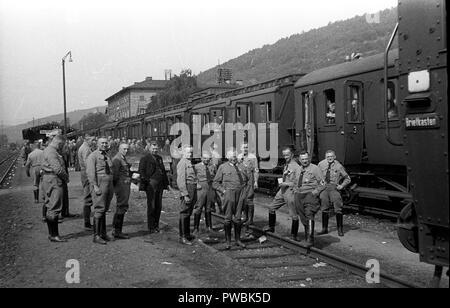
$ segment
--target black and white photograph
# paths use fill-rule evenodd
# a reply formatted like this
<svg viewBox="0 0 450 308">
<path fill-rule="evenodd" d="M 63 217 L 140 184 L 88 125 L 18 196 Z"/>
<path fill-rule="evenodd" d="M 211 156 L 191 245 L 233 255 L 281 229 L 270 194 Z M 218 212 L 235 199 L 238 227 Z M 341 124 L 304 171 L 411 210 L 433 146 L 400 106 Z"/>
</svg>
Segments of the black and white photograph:
<svg viewBox="0 0 450 308">
<path fill-rule="evenodd" d="M 449 288 L 449 184 L 447 36 L 447 2 L 443 0 L 322 0 L 314 1 L 292 0 L 169 0 L 165 1 L 123 0 L 0 0 L 0 288 L 107 288 L 152 289 L 151 298 L 164 295 L 166 304 L 193 304 L 197 307 L 224 304 L 275 304 L 287 296 L 300 297 L 303 289 L 328 289 Z"/>
</svg>

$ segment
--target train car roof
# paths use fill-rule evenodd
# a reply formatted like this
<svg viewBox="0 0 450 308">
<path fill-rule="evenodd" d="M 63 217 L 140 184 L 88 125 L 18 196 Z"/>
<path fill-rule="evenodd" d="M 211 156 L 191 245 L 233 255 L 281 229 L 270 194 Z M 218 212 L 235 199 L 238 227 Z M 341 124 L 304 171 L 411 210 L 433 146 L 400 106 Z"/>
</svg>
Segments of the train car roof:
<svg viewBox="0 0 450 308">
<path fill-rule="evenodd" d="M 320 69 L 312 72 L 299 79 L 295 84 L 295 88 L 307 86 L 324 82 L 347 77 L 354 75 L 379 70 L 384 68 L 384 53 L 379 54 L 359 59 Z M 398 48 L 389 53 L 388 63 L 389 67 L 394 66 L 395 60 L 398 59 Z"/>
</svg>

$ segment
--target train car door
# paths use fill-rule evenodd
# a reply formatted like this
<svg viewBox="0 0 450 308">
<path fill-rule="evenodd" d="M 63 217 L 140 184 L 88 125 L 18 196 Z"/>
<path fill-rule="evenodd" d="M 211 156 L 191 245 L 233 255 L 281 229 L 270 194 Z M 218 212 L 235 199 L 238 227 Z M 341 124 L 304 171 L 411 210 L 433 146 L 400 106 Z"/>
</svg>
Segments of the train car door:
<svg viewBox="0 0 450 308">
<path fill-rule="evenodd" d="M 304 122 L 303 130 L 304 138 L 302 138 L 305 143 L 303 146 L 303 150 L 306 150 L 310 155 L 314 156 L 316 146 L 315 141 L 315 134 L 316 130 L 315 128 L 316 122 L 315 124 L 314 103 L 314 96 L 315 94 L 312 90 L 307 92 L 302 93 L 302 104 L 303 124 Z"/>
<path fill-rule="evenodd" d="M 362 160 L 364 141 L 364 119 L 363 117 L 364 113 L 363 109 L 364 105 L 363 98 L 363 83 L 356 81 L 347 81 L 345 85 L 344 95 L 345 107 L 344 134 L 345 138 L 344 164 L 347 165 L 360 164 Z"/>
<path fill-rule="evenodd" d="M 236 123 L 241 123 L 243 127 L 249 123 L 251 123 L 253 119 L 251 104 L 250 102 L 240 102 L 236 104 Z M 248 130 L 244 130 L 243 132 L 244 136 L 244 141 L 248 143 L 248 139 L 249 135 Z M 240 151 L 239 147 L 237 151 Z"/>
</svg>

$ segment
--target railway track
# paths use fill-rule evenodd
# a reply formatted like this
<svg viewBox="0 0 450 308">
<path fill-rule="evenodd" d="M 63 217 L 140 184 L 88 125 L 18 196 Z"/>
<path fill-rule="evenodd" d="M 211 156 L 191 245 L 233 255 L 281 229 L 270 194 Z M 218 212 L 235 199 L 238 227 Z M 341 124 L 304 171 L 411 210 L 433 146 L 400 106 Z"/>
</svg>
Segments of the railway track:
<svg viewBox="0 0 450 308">
<path fill-rule="evenodd" d="M 6 180 L 10 172 L 13 168 L 19 156 L 19 153 L 15 152 L 11 153 L 7 153 L 2 155 L 2 158 L 0 158 L 0 189 Z"/>
<path fill-rule="evenodd" d="M 243 249 L 235 245 L 229 250 L 225 249 L 224 233 L 221 227 L 225 217 L 213 213 L 213 222 L 217 226 L 212 234 L 202 233 L 196 240 L 216 253 L 222 253 L 235 260 L 245 267 L 253 270 L 260 275 L 264 275 L 264 279 L 270 279 L 279 287 L 313 287 L 318 288 L 343 287 L 348 288 L 352 287 L 385 288 L 413 288 L 417 286 L 384 273 L 380 273 L 380 283 L 370 284 L 366 282 L 366 276 L 368 269 L 364 266 L 313 247 L 309 249 L 300 243 L 273 233 L 267 233 L 255 226 L 251 226 L 252 237 L 247 238 L 242 236 L 247 247 Z M 174 230 L 178 231 L 178 212 L 167 212 L 162 215 L 162 220 Z"/>
</svg>

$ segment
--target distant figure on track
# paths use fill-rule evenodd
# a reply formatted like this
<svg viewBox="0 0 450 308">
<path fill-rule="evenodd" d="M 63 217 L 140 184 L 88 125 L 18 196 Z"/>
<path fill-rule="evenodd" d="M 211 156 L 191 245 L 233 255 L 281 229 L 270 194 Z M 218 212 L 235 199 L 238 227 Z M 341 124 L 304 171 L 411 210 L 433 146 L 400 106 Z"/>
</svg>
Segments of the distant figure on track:
<svg viewBox="0 0 450 308">
<path fill-rule="evenodd" d="M 49 233 L 49 240 L 53 242 L 66 242 L 66 240 L 59 237 L 58 224 L 58 218 L 62 209 L 63 197 L 63 182 L 67 182 L 69 178 L 66 169 L 64 161 L 59 153 L 61 152 L 65 143 L 65 137 L 59 135 L 54 137 L 48 147 L 43 151 L 43 162 L 42 166 L 43 172 L 43 189 L 46 195 L 45 202 L 47 209 L 46 217 Z"/>
<path fill-rule="evenodd" d="M 326 188 L 322 191 L 320 195 L 322 215 L 322 231 L 317 234 L 319 235 L 328 234 L 328 226 L 330 206 L 330 201 L 333 205 L 336 217 L 338 236 L 344 236 L 343 227 L 343 215 L 342 211 L 343 203 L 342 198 L 340 193 L 345 187 L 351 183 L 351 180 L 344 167 L 336 160 L 336 156 L 334 150 L 328 150 L 325 155 L 325 159 L 318 164 L 324 178 Z"/>
<path fill-rule="evenodd" d="M 25 166 L 27 176 L 29 177 L 31 176 L 33 180 L 33 186 L 34 202 L 39 204 L 39 190 L 41 179 L 41 168 L 43 161 L 43 150 L 41 150 L 39 141 L 34 141 L 34 149 L 28 156 Z"/>
</svg>

